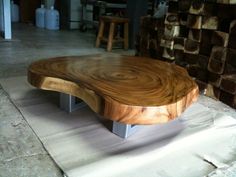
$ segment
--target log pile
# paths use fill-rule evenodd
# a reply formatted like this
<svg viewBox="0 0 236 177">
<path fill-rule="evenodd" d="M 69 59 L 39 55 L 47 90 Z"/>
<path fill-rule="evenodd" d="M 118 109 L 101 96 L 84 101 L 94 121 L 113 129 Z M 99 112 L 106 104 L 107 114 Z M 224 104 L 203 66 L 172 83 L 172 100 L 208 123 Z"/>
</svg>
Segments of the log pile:
<svg viewBox="0 0 236 177">
<path fill-rule="evenodd" d="M 191 76 L 195 77 L 200 89 L 205 90 L 206 95 L 218 99 L 236 109 L 236 1 L 228 0 L 169 0 L 169 9 L 164 21 L 163 19 L 164 25 L 160 25 L 161 31 L 163 32 L 161 37 L 156 38 L 155 49 L 159 48 L 158 53 L 154 58 L 166 59 L 186 68 Z M 140 38 L 143 38 L 143 33 L 141 33 Z M 139 55 L 144 55 L 141 51 Z M 150 53 L 149 57 L 153 57 Z M 149 47 L 151 46 L 149 41 Z"/>
</svg>

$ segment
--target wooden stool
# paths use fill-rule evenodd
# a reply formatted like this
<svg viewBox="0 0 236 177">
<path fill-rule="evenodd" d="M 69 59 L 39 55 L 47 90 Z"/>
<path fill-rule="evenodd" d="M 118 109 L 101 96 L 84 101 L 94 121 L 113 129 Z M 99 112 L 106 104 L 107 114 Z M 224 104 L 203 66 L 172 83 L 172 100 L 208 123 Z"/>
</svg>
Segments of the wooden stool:
<svg viewBox="0 0 236 177">
<path fill-rule="evenodd" d="M 112 44 L 115 42 L 124 42 L 124 49 L 128 49 L 128 25 L 129 19 L 125 18 L 116 17 L 108 16 L 101 16 L 100 19 L 100 23 L 99 30 L 96 42 L 96 46 L 97 48 L 100 46 L 101 40 L 107 42 L 107 51 L 111 51 L 112 49 Z M 124 24 L 124 38 L 116 39 L 114 39 L 114 35 L 115 27 L 118 24 Z M 105 23 L 109 23 L 110 24 L 109 31 L 109 35 L 108 39 L 103 36 L 104 34 L 104 29 Z"/>
</svg>

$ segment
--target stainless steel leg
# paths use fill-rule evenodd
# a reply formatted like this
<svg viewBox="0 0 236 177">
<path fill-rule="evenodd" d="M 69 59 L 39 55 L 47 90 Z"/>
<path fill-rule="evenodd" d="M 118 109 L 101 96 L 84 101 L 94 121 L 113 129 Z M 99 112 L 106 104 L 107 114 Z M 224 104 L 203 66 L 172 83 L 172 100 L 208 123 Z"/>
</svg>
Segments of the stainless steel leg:
<svg viewBox="0 0 236 177">
<path fill-rule="evenodd" d="M 134 125 L 124 124 L 117 122 L 113 121 L 113 125 L 112 132 L 122 138 L 126 138 L 135 132 L 136 132 L 139 126 L 138 125 Z"/>
<path fill-rule="evenodd" d="M 81 108 L 87 105 L 85 103 L 77 98 L 73 96 L 68 94 L 60 93 L 60 107 L 61 109 L 67 111 L 65 112 L 71 113 L 71 112 Z M 113 125 L 112 132 L 118 136 L 122 138 L 126 138 L 132 134 L 137 130 L 139 126 L 138 125 L 134 125 L 124 124 L 117 122 L 113 121 Z"/>
<path fill-rule="evenodd" d="M 86 103 L 85 103 L 81 100 L 73 96 L 68 94 L 60 93 L 60 107 L 62 110 L 66 110 L 64 111 L 71 113 L 69 112 L 75 111 L 75 110 L 83 107 L 86 106 Z"/>
</svg>

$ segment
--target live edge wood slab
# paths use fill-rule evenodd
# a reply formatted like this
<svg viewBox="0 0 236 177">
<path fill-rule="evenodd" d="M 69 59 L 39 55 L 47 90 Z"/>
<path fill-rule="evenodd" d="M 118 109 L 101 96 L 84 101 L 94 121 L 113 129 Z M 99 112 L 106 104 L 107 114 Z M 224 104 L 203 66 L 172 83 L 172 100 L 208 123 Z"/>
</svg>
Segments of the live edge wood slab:
<svg viewBox="0 0 236 177">
<path fill-rule="evenodd" d="M 81 99 L 88 104 L 93 111 L 106 118 L 115 121 L 127 124 L 148 124 L 165 123 L 177 117 L 190 105 L 197 100 L 198 94 L 198 88 L 194 81 L 189 76 L 186 70 L 176 65 L 160 61 L 142 57 L 134 57 L 115 55 L 90 55 L 86 56 L 59 57 L 37 61 L 31 64 L 28 69 L 28 79 L 29 83 L 38 88 L 47 90 L 51 90 L 73 95 Z"/>
</svg>

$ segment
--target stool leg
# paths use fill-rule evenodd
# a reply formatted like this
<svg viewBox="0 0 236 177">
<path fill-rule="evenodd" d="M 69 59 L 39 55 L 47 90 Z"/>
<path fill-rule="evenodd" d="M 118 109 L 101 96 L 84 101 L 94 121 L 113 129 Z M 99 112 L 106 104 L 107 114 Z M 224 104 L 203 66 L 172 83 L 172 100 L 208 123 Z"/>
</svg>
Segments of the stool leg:
<svg viewBox="0 0 236 177">
<path fill-rule="evenodd" d="M 110 25 L 109 34 L 108 40 L 107 51 L 111 52 L 110 51 L 112 50 L 112 46 L 114 34 L 115 27 L 115 23 L 112 22 Z"/>
<path fill-rule="evenodd" d="M 129 46 L 129 38 L 128 40 L 129 36 L 128 35 L 129 31 L 129 27 L 128 23 L 125 23 L 124 26 L 124 49 L 128 50 Z"/>
<path fill-rule="evenodd" d="M 98 48 L 100 45 L 102 37 L 103 39 L 104 28 L 104 24 L 105 26 L 104 21 L 100 21 L 99 30 L 98 35 L 96 41 L 96 47 Z"/>
</svg>

